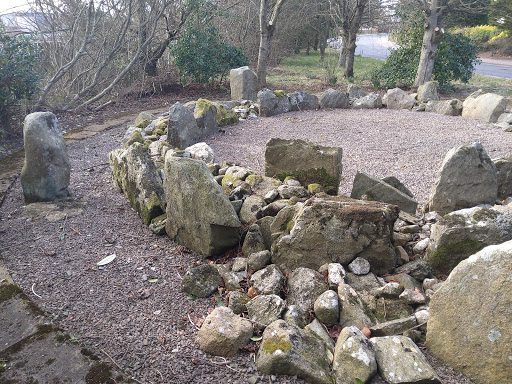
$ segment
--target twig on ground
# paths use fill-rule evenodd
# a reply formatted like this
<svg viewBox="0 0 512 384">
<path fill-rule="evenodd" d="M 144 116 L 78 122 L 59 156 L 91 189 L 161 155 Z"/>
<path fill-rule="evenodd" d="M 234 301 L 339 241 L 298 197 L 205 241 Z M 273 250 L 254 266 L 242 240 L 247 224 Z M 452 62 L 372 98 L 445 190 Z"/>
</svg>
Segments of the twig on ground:
<svg viewBox="0 0 512 384">
<path fill-rule="evenodd" d="M 189 320 L 192 325 L 198 330 L 200 330 L 200 329 L 192 320 L 190 316 L 190 314 L 187 314 Z"/>
<path fill-rule="evenodd" d="M 118 364 L 107 352 L 102 349 L 99 350 L 106 355 L 112 362 L 120 371 L 124 372 L 124 371 Z"/>
<path fill-rule="evenodd" d="M 33 283 L 31 289 L 34 295 L 37 297 L 42 299 L 42 297 L 36 293 L 34 289 L 35 283 Z"/>
<path fill-rule="evenodd" d="M 87 171 L 93 168 L 103 166 L 110 165 L 109 161 L 104 163 L 97 164 L 86 168 L 81 169 L 80 171 Z"/>
<path fill-rule="evenodd" d="M 114 103 L 114 101 L 112 100 L 109 101 L 93 109 L 94 112 L 97 112 L 106 107 Z"/>
</svg>

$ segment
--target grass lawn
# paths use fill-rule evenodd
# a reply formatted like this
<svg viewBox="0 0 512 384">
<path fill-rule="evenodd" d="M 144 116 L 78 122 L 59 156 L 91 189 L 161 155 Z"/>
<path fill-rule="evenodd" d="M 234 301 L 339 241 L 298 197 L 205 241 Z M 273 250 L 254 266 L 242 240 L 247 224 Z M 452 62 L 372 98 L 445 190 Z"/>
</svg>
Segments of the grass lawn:
<svg viewBox="0 0 512 384">
<path fill-rule="evenodd" d="M 321 91 L 329 87 L 345 90 L 350 81 L 342 77 L 344 69 L 336 66 L 338 58 L 337 52 L 328 49 L 325 56 L 324 63 L 320 62 L 320 52 L 311 50 L 309 56 L 302 52 L 285 58 L 276 66 L 269 69 L 267 76 L 268 89 L 282 89 L 288 92 L 300 90 L 314 92 Z M 444 98 L 453 97 L 463 99 L 471 93 L 481 88 L 485 91 L 499 94 L 505 96 L 512 96 L 512 79 L 506 79 L 474 74 L 469 83 L 453 82 L 451 89 L 442 92 Z M 370 80 L 370 73 L 382 65 L 383 61 L 375 59 L 356 56 L 354 66 L 354 78 L 349 80 L 358 86 L 370 90 L 375 90 Z M 335 84 L 329 82 L 329 73 L 334 73 L 337 80 Z M 332 67 L 332 71 L 327 70 Z"/>
</svg>

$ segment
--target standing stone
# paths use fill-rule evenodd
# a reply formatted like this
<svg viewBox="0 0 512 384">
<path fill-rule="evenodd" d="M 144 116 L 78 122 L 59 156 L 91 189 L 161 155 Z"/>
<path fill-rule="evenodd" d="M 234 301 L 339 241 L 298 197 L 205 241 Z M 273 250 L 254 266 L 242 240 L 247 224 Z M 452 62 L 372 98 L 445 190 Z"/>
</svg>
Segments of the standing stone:
<svg viewBox="0 0 512 384">
<path fill-rule="evenodd" d="M 498 118 L 505 112 L 506 106 L 506 101 L 504 97 L 491 93 L 482 93 L 482 89 L 468 96 L 463 104 L 462 116 L 472 118 L 479 119 L 484 122 L 493 123 L 497 122 Z"/>
<path fill-rule="evenodd" d="M 494 203 L 497 198 L 497 174 L 496 167 L 481 144 L 477 142 L 471 145 L 452 148 L 446 155 L 439 171 L 428 199 L 425 205 L 425 212 L 434 211 L 443 214 L 456 210 L 481 204 Z"/>
<path fill-rule="evenodd" d="M 325 191 L 330 194 L 337 194 L 338 187 L 342 172 L 342 149 L 335 147 L 327 147 L 301 140 L 288 140 L 276 138 L 271 138 L 266 142 L 265 157 L 265 175 L 271 177 L 276 176 L 281 179 L 290 176 L 297 180 L 303 185 L 315 183 L 322 185 Z"/>
<path fill-rule="evenodd" d="M 192 112 L 182 104 L 177 101 L 170 109 L 169 113 L 168 134 L 168 143 L 172 146 L 180 149 L 184 149 L 200 141 L 203 137 Z"/>
<path fill-rule="evenodd" d="M 349 105 L 349 100 L 346 94 L 338 90 L 332 89 L 330 88 L 324 91 L 320 97 L 320 108 L 349 108 L 350 104 Z"/>
<path fill-rule="evenodd" d="M 51 201 L 69 196 L 70 168 L 66 145 L 58 126 L 57 116 L 50 112 L 36 112 L 25 117 L 23 130 L 25 153 L 25 160 L 21 175 L 21 182 L 26 203 L 42 201 Z"/>
<path fill-rule="evenodd" d="M 249 100 L 255 101 L 257 97 L 258 85 L 258 79 L 256 73 L 247 66 L 246 66 L 230 70 L 230 79 L 231 99 L 236 101 Z"/>
<path fill-rule="evenodd" d="M 240 235 L 240 222 L 235 211 L 228 198 L 220 186 L 215 180 L 204 162 L 192 159 L 166 156 L 164 168 L 165 174 L 164 189 L 167 202 L 167 214 L 166 233 L 175 241 L 205 256 L 216 255 L 238 244 Z"/>
<path fill-rule="evenodd" d="M 418 87 L 417 94 L 417 99 L 419 103 L 425 103 L 431 100 L 440 100 L 439 92 L 437 83 L 433 81 L 429 81 Z"/>
<path fill-rule="evenodd" d="M 388 109 L 412 109 L 415 103 L 415 98 L 399 88 L 395 88 L 393 89 L 389 89 L 386 94 L 382 103 L 386 104 Z"/>
<path fill-rule="evenodd" d="M 338 322 L 339 316 L 339 307 L 338 296 L 337 292 L 331 290 L 327 290 L 319 296 L 316 300 L 314 304 L 314 310 L 316 318 L 324 324 L 328 326 L 331 326 Z"/>
<path fill-rule="evenodd" d="M 217 109 L 216 104 L 208 100 L 200 98 L 196 102 L 194 110 L 194 117 L 196 121 L 198 127 L 201 133 L 201 138 L 204 138 L 213 133 L 216 132 L 218 126 L 217 119 Z"/>
<path fill-rule="evenodd" d="M 512 196 L 512 158 L 501 158 L 493 161 L 497 169 L 498 183 L 498 198 L 503 200 L 508 197 Z"/>
<path fill-rule="evenodd" d="M 474 379 L 475 383 L 484 384 L 512 383 L 512 240 L 501 244 L 487 247 L 463 261 L 453 270 L 449 277 L 434 294 L 430 303 L 427 331 L 427 346 L 431 353 L 450 366 Z"/>
</svg>

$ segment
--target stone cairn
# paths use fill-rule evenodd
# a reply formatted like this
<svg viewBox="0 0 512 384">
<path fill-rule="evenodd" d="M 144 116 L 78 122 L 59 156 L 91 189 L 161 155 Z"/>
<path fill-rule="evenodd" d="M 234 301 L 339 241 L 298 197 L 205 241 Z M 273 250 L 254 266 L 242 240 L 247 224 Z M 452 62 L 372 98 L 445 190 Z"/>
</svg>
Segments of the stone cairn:
<svg viewBox="0 0 512 384">
<path fill-rule="evenodd" d="M 288 95 L 281 91 L 262 90 L 257 95 L 258 101 L 212 102 L 204 99 L 171 106 L 169 113 L 158 118 L 142 112 L 125 134 L 124 147 L 109 153 L 114 184 L 127 195 L 130 202 L 154 233 L 162 234 L 206 257 L 221 254 L 241 244 L 238 255 L 225 264 L 205 264 L 189 268 L 181 282 L 184 292 L 200 299 L 216 293 L 224 297 L 224 305 L 220 305 L 204 319 L 196 341 L 200 349 L 213 355 L 232 356 L 251 342 L 257 346 L 256 367 L 264 374 L 295 375 L 311 383 L 367 383 L 377 374 L 390 383 L 438 383 L 442 382 L 415 343 L 426 340 L 431 351 L 442 360 L 471 376 L 478 383 L 511 382 L 511 370 L 498 369 L 510 365 L 508 353 L 498 353 L 511 345 L 510 309 L 512 305 L 511 260 L 512 219 L 508 198 L 512 190 L 512 159 L 491 160 L 479 143 L 452 149 L 446 156 L 422 215 L 410 190 L 392 175 L 381 180 L 361 172 L 356 176 L 350 198 L 336 195 L 342 172 L 342 149 L 322 146 L 300 140 L 270 139 L 265 149 L 265 175 L 259 175 L 245 167 L 225 161 L 215 162 L 213 150 L 201 140 L 219 128 L 245 119 L 307 109 L 328 108 L 376 108 L 385 103 L 388 108 L 414 108 L 452 114 L 463 103 L 439 101 L 435 84 L 418 90 L 417 99 L 400 90 L 391 90 L 383 97 L 352 87 L 345 93 L 331 89 L 318 96 L 300 92 Z M 232 79 L 245 84 L 231 84 L 239 98 L 255 92 L 249 67 L 231 71 Z M 464 330 L 456 326 L 462 311 Z M 464 306 L 475 307 L 469 313 Z"/>
</svg>

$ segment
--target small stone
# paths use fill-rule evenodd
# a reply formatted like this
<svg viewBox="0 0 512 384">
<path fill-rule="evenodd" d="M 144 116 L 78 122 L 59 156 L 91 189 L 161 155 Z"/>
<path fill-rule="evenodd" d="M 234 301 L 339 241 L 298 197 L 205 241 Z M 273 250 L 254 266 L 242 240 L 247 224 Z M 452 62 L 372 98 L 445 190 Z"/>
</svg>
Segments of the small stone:
<svg viewBox="0 0 512 384">
<path fill-rule="evenodd" d="M 396 232 L 394 232 L 393 235 L 393 241 L 396 247 L 397 246 L 402 246 L 402 247 L 407 245 L 409 241 L 409 237 L 407 234 Z"/>
<path fill-rule="evenodd" d="M 247 258 L 241 257 L 236 257 L 234 260 L 232 268 L 232 271 L 235 272 L 245 271 L 247 268 Z"/>
<path fill-rule="evenodd" d="M 397 250 L 398 258 L 399 262 L 400 260 L 400 264 L 404 264 L 408 263 L 410 259 L 408 254 L 406 250 L 401 246 L 398 246 L 394 248 Z"/>
<path fill-rule="evenodd" d="M 403 226 L 400 228 L 400 232 L 404 234 L 412 234 L 420 232 L 421 229 L 420 226 L 415 224 L 416 225 L 407 225 Z"/>
<path fill-rule="evenodd" d="M 221 277 L 217 269 L 213 265 L 206 264 L 199 266 L 190 268 L 185 274 L 182 280 L 182 288 L 185 293 L 202 298 L 210 296 L 217 291 L 221 281 Z"/>
<path fill-rule="evenodd" d="M 357 275 L 365 275 L 369 273 L 370 271 L 370 264 L 366 259 L 359 257 L 358 257 L 352 261 L 349 265 L 348 267 L 351 272 Z"/>
<path fill-rule="evenodd" d="M 249 318 L 252 322 L 256 323 L 259 328 L 263 329 L 275 321 L 281 318 L 281 316 L 286 306 L 284 301 L 278 295 L 258 295 L 246 304 Z"/>
<path fill-rule="evenodd" d="M 318 319 L 314 319 L 312 322 L 305 326 L 304 330 L 317 336 L 322 340 L 327 348 L 332 352 L 334 352 L 335 345 L 333 340 L 328 333 L 325 327 Z"/>
<path fill-rule="evenodd" d="M 250 280 L 250 284 L 257 289 L 260 294 L 265 295 L 272 295 L 270 294 L 278 295 L 285 280 L 283 275 L 277 266 L 273 264 L 265 268 L 256 272 L 252 275 Z"/>
<path fill-rule="evenodd" d="M 271 254 L 268 250 L 258 252 L 254 253 L 248 256 L 247 265 L 249 269 L 254 271 L 258 271 L 264 268 L 270 262 Z"/>
<path fill-rule="evenodd" d="M 314 309 L 316 318 L 323 323 L 328 326 L 334 325 L 338 321 L 339 317 L 339 307 L 338 296 L 336 292 L 331 290 L 327 290 L 318 297 L 314 304 Z"/>
<path fill-rule="evenodd" d="M 415 255 L 421 254 L 425 251 L 429 244 L 430 240 L 428 237 L 424 239 L 419 241 L 413 248 L 413 251 Z"/>
<path fill-rule="evenodd" d="M 430 289 L 439 282 L 437 278 L 425 278 L 423 281 L 422 286 L 425 291 L 428 289 Z"/>
<path fill-rule="evenodd" d="M 416 319 L 417 323 L 421 326 L 419 327 L 422 331 L 426 331 L 427 327 L 428 317 L 429 319 L 429 313 L 428 309 L 424 309 L 414 313 L 414 315 Z"/>
<path fill-rule="evenodd" d="M 407 263 L 396 269 L 396 273 L 400 274 L 405 273 L 410 275 L 411 277 L 420 282 L 432 275 L 432 270 L 431 266 L 422 260 L 414 260 L 414 261 Z"/>
<path fill-rule="evenodd" d="M 289 323 L 294 325 L 300 328 L 304 328 L 307 323 L 307 318 L 306 313 L 300 306 L 294 305 L 289 305 L 286 309 L 283 315 L 283 319 Z"/>
<path fill-rule="evenodd" d="M 278 193 L 277 189 L 273 189 L 265 194 L 264 199 L 264 200 L 266 204 L 270 204 L 272 202 L 279 196 L 279 191 Z"/>
<path fill-rule="evenodd" d="M 236 314 L 240 314 L 247 311 L 247 309 L 246 305 L 251 299 L 250 297 L 242 292 L 238 291 L 232 291 L 229 295 L 229 300 L 228 307 Z"/>
<path fill-rule="evenodd" d="M 399 297 L 401 300 L 408 304 L 423 304 L 426 302 L 426 298 L 424 294 L 420 292 L 411 290 L 405 290 Z"/>
<path fill-rule="evenodd" d="M 392 298 L 398 298 L 403 291 L 404 291 L 404 287 L 402 286 L 397 282 L 390 282 L 388 283 L 382 287 L 376 290 L 377 297 Z"/>
<path fill-rule="evenodd" d="M 408 316 L 410 317 L 398 319 L 378 324 L 370 327 L 372 337 L 376 337 L 397 335 L 403 333 L 403 332 L 416 326 L 417 324 L 415 316 Z"/>
</svg>

